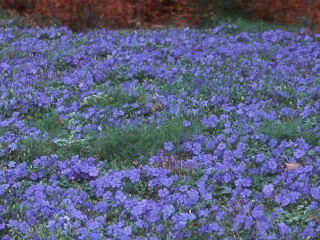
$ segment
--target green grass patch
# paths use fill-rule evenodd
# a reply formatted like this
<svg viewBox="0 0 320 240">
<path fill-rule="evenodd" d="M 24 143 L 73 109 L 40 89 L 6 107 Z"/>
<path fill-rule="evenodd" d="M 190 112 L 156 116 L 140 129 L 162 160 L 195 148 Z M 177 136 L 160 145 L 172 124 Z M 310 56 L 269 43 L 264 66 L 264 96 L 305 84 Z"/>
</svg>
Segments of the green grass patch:
<svg viewBox="0 0 320 240">
<path fill-rule="evenodd" d="M 86 97 L 83 102 L 84 105 L 93 106 L 97 106 L 101 108 L 109 106 L 110 107 L 122 107 L 124 104 L 137 103 L 143 104 L 147 102 L 147 100 L 145 97 L 146 94 L 142 89 L 138 88 L 134 89 L 134 93 L 130 93 L 127 89 L 119 87 L 110 87 L 104 91 L 106 92 L 101 94 Z"/>
<path fill-rule="evenodd" d="M 312 117 L 314 118 L 303 119 L 297 118 L 285 120 L 280 122 L 266 121 L 262 126 L 257 128 L 256 131 L 267 135 L 271 138 L 281 140 L 291 140 L 293 141 L 299 138 L 303 138 L 308 144 L 315 145 L 320 144 L 320 138 L 317 134 L 312 132 L 312 130 L 318 123 L 319 119 Z"/>
<path fill-rule="evenodd" d="M 129 164 L 136 160 L 143 155 L 145 160 L 146 159 L 157 152 L 157 150 L 161 149 L 166 141 L 170 141 L 177 145 L 184 139 L 196 134 L 201 123 L 195 122 L 193 123 L 193 127 L 187 128 L 183 126 L 182 119 L 171 119 L 159 126 L 155 124 L 144 124 L 138 127 L 110 128 L 105 131 L 103 137 L 91 139 L 90 141 L 79 144 L 76 144 L 72 146 L 75 152 L 80 152 L 85 155 L 100 155 L 114 167 L 119 169 L 119 166 Z"/>
<path fill-rule="evenodd" d="M 21 149 L 14 155 L 22 161 L 31 161 L 36 158 L 45 155 L 57 154 L 65 158 L 75 155 L 79 155 L 82 157 L 96 156 L 102 160 L 106 161 L 107 165 L 115 169 L 122 169 L 130 167 L 133 161 L 142 160 L 143 163 L 160 149 L 162 148 L 164 143 L 170 141 L 177 146 L 185 139 L 200 133 L 202 127 L 200 121 L 194 121 L 191 127 L 187 128 L 183 126 L 183 119 L 178 118 L 168 120 L 161 125 L 153 124 L 143 124 L 140 126 L 118 128 L 114 127 L 109 128 L 99 135 L 87 135 L 81 139 L 72 138 L 69 135 L 59 136 L 58 141 L 54 142 L 49 139 L 25 139 L 20 141 Z M 45 120 L 48 123 L 40 122 L 36 123 L 40 128 L 48 130 L 52 136 L 56 136 L 64 130 L 60 126 L 56 126 L 55 117 L 53 116 Z M 54 126 L 49 126 L 51 121 Z"/>
<path fill-rule="evenodd" d="M 232 28 L 228 29 L 228 32 L 232 34 L 238 34 L 242 32 L 258 33 L 261 32 L 278 29 L 295 32 L 298 32 L 302 26 L 290 26 L 282 24 L 272 22 L 268 22 L 256 19 L 252 20 L 246 18 L 242 16 L 233 16 L 219 15 L 221 16 L 217 16 L 213 19 L 205 21 L 202 25 L 202 28 L 212 28 L 223 24 L 232 25 L 236 25 L 236 28 Z"/>
<path fill-rule="evenodd" d="M 59 118 L 59 114 L 55 112 L 50 112 L 39 116 L 41 118 L 35 119 L 30 118 L 33 122 L 32 126 L 33 126 L 42 131 L 48 133 L 50 137 L 56 137 L 58 136 L 67 130 L 66 125 L 65 127 L 64 121 Z"/>
</svg>

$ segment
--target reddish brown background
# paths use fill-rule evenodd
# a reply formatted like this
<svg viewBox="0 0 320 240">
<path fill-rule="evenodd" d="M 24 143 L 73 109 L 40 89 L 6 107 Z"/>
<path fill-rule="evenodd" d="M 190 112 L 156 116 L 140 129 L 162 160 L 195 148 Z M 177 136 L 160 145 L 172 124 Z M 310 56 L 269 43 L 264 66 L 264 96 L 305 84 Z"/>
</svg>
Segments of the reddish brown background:
<svg viewBox="0 0 320 240">
<path fill-rule="evenodd" d="M 206 0 L 206 4 L 200 4 L 201 0 L 3 0 L 2 7 L 9 9 L 13 13 L 18 13 L 28 18 L 31 23 L 35 25 L 47 24 L 53 21 L 59 21 L 75 30 L 100 26 L 114 29 L 123 28 L 151 27 L 171 24 L 179 26 L 199 24 L 208 11 L 218 13 L 220 9 L 215 8 L 216 3 L 224 0 Z M 233 7 L 239 9 L 244 13 L 252 17 L 273 21 L 280 23 L 291 24 L 303 23 L 310 31 L 320 31 L 320 0 L 228 0 L 233 3 Z"/>
</svg>

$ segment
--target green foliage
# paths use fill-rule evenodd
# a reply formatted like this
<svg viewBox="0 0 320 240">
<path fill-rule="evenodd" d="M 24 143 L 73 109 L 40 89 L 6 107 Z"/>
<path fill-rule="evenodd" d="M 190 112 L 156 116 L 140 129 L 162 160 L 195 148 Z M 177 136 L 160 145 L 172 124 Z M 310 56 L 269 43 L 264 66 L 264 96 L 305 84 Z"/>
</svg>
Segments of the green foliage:
<svg viewBox="0 0 320 240">
<path fill-rule="evenodd" d="M 259 32 L 264 32 L 270 30 L 280 29 L 285 30 L 296 32 L 300 29 L 299 28 L 294 26 L 288 26 L 276 23 L 268 22 L 260 20 L 254 19 L 256 20 L 251 20 L 241 17 L 239 17 L 235 19 L 233 18 L 227 18 L 227 23 L 230 24 L 234 24 L 238 26 L 235 32 L 237 33 L 244 32 L 254 32 L 252 33 Z"/>
<path fill-rule="evenodd" d="M 308 203 L 306 202 L 307 201 L 303 202 L 298 205 L 293 205 L 286 208 L 284 212 L 283 211 L 277 219 L 277 222 L 283 222 L 289 225 L 290 226 L 291 225 L 305 227 L 309 222 L 313 221 L 319 216 L 320 212 L 316 210 L 312 210 L 308 207 Z"/>
<path fill-rule="evenodd" d="M 66 71 L 67 70 L 71 68 L 71 64 L 66 62 L 64 59 L 57 59 L 59 60 L 55 60 L 57 61 L 53 63 L 54 67 L 55 67 L 55 71 L 60 72 Z"/>
<path fill-rule="evenodd" d="M 320 144 L 320 138 L 317 134 L 312 132 L 312 128 L 317 122 L 317 118 L 310 118 L 306 119 L 294 118 L 295 119 L 290 119 L 277 122 L 269 121 L 265 122 L 262 126 L 257 128 L 256 131 L 265 134 L 274 139 L 283 140 L 295 140 L 298 138 L 302 138 L 311 145 L 315 145 Z"/>
<path fill-rule="evenodd" d="M 280 29 L 294 32 L 298 32 L 300 28 L 300 26 L 287 26 L 282 24 L 271 22 L 264 21 L 257 19 L 249 19 L 245 16 L 239 15 L 240 16 L 234 15 L 219 15 L 219 14 L 209 19 L 202 23 L 201 27 L 204 28 L 211 28 L 224 24 L 230 25 L 234 25 L 237 27 L 235 28 L 231 28 L 226 30 L 228 33 L 233 34 L 238 34 L 242 32 L 247 32 L 252 33 L 263 32 L 271 30 Z"/>
<path fill-rule="evenodd" d="M 157 197 L 158 193 L 158 189 L 150 189 L 148 186 L 148 179 L 144 177 L 143 178 L 143 179 L 137 183 L 133 183 L 127 178 L 126 178 L 122 180 L 123 186 L 123 192 L 130 195 L 138 196 L 144 199 L 153 199 Z"/>
<path fill-rule="evenodd" d="M 155 124 L 144 124 L 138 127 L 112 128 L 107 129 L 104 133 L 104 137 L 92 139 L 87 146 L 83 146 L 83 144 L 77 146 L 78 150 L 82 151 L 86 151 L 86 154 L 92 154 L 92 150 L 96 154 L 102 155 L 108 162 L 116 160 L 117 163 L 126 164 L 130 163 L 141 156 L 148 157 L 156 153 L 156 151 L 162 148 L 164 143 L 171 140 L 173 143 L 177 144 L 185 138 L 192 135 L 194 133 L 196 126 L 193 128 L 185 128 L 182 124 L 182 119 L 171 119 L 159 126 Z"/>
<path fill-rule="evenodd" d="M 155 124 L 143 124 L 139 126 L 119 128 L 115 127 L 110 127 L 98 136 L 93 134 L 87 136 L 81 139 L 77 139 L 70 133 L 65 132 L 62 126 L 56 125 L 54 115 L 44 120 L 39 120 L 36 124 L 39 128 L 48 130 L 50 136 L 55 137 L 59 136 L 58 140 L 54 142 L 49 139 L 34 139 L 30 138 L 21 140 L 20 145 L 23 147 L 15 154 L 16 160 L 31 161 L 40 156 L 53 154 L 57 154 L 65 158 L 75 155 L 80 155 L 84 157 L 96 156 L 106 161 L 108 165 L 116 169 L 128 168 L 133 162 L 140 158 L 145 160 L 162 148 L 165 142 L 170 141 L 177 145 L 184 139 L 196 134 L 200 127 L 200 123 L 195 121 L 193 127 L 185 128 L 182 123 L 182 118 L 170 119 L 159 126 Z"/>
<path fill-rule="evenodd" d="M 20 143 L 21 149 L 18 150 L 14 157 L 16 161 L 24 161 L 26 162 L 31 161 L 38 157 L 48 155 L 55 154 L 58 149 L 57 145 L 50 141 L 47 141 L 43 139 L 35 139 L 29 138 L 31 139 L 24 139 L 20 141 Z"/>
<path fill-rule="evenodd" d="M 32 120 L 33 124 L 32 125 L 43 132 L 44 132 L 48 133 L 50 137 L 56 137 L 61 134 L 67 130 L 63 123 L 63 121 L 59 119 L 59 114 L 55 112 L 51 112 L 49 113 L 44 114 L 41 116 L 40 114 L 40 118 L 36 118 Z"/>
<path fill-rule="evenodd" d="M 103 93 L 91 96 L 86 97 L 83 101 L 83 104 L 87 105 L 91 105 L 93 106 L 95 105 L 99 107 L 104 107 L 108 106 L 117 108 L 123 106 L 124 104 L 137 103 L 135 102 L 142 103 L 140 104 L 146 103 L 145 93 L 139 88 L 135 88 L 133 93 L 129 93 L 127 90 L 117 86 L 114 87 L 108 87 L 108 89 L 105 89 L 105 93 Z"/>
<path fill-rule="evenodd" d="M 65 233 L 61 230 L 57 230 L 53 231 L 48 229 L 47 224 L 39 223 L 38 224 L 32 227 L 29 234 L 31 235 L 35 234 L 34 235 L 38 236 L 38 239 L 48 239 L 57 238 L 60 240 L 70 240 L 71 236 L 70 235 Z M 65 224 L 66 226 L 68 225 L 66 224 Z M 67 217 L 66 219 L 68 219 Z"/>
</svg>

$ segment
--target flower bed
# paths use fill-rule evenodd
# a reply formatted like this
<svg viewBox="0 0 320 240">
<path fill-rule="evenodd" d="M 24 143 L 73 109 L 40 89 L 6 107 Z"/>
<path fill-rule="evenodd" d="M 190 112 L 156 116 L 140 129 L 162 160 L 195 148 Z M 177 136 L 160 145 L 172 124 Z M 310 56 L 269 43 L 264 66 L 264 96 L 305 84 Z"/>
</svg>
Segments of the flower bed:
<svg viewBox="0 0 320 240">
<path fill-rule="evenodd" d="M 29 29 L 4 25 L 0 30 L 0 239 L 249 239 L 320 239 L 320 233 L 320 114 L 320 48 L 317 39 L 280 30 L 252 33 L 233 34 L 233 26 L 221 26 L 211 30 L 173 29 L 158 31 L 111 31 L 103 30 L 76 34 L 64 28 Z"/>
</svg>

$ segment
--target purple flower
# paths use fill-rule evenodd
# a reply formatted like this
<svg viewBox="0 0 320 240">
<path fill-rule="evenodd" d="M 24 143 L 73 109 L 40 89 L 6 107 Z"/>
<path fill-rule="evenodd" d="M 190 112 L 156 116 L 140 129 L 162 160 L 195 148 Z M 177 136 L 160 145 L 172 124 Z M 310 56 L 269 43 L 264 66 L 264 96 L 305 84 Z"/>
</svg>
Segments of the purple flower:
<svg viewBox="0 0 320 240">
<path fill-rule="evenodd" d="M 168 189 L 164 188 L 165 189 L 159 189 L 158 192 L 159 197 L 163 198 L 169 195 L 169 193 Z"/>
<path fill-rule="evenodd" d="M 104 225 L 103 222 L 95 221 L 91 219 L 87 221 L 86 224 L 87 228 L 91 230 L 95 229 L 99 229 L 100 228 Z"/>
<path fill-rule="evenodd" d="M 100 213 L 107 213 L 111 206 L 105 202 L 98 202 L 94 207 L 94 211 L 96 211 Z"/>
<path fill-rule="evenodd" d="M 320 186 L 316 187 L 311 188 L 311 194 L 314 199 L 319 200 L 320 200 Z"/>
<path fill-rule="evenodd" d="M 175 210 L 174 206 L 170 205 L 166 205 L 162 207 L 162 211 L 163 217 L 166 221 L 175 211 Z"/>
<path fill-rule="evenodd" d="M 245 223 L 243 224 L 245 224 L 244 228 L 247 230 L 251 229 L 253 224 L 254 224 L 254 219 L 250 216 L 246 216 L 245 219 Z"/>
<path fill-rule="evenodd" d="M 120 203 L 124 202 L 127 198 L 127 196 L 122 191 L 118 190 L 115 195 L 116 200 L 120 202 L 118 203 Z"/>
<path fill-rule="evenodd" d="M 222 235 L 224 232 L 224 228 L 217 223 L 213 222 L 214 223 L 209 223 L 207 227 L 208 231 L 211 232 L 216 232 L 219 234 L 217 235 Z"/>
<path fill-rule="evenodd" d="M 305 151 L 301 149 L 296 149 L 298 150 L 295 150 L 293 154 L 294 154 L 295 158 L 298 158 L 299 159 L 303 157 L 306 153 Z"/>
<path fill-rule="evenodd" d="M 219 118 L 215 115 L 210 115 L 209 117 L 205 118 L 204 117 L 201 121 L 204 126 L 213 128 L 216 127 L 217 123 L 219 122 Z"/>
<path fill-rule="evenodd" d="M 5 228 L 6 224 L 4 223 L 0 223 L 0 230 L 3 230 Z"/>
<path fill-rule="evenodd" d="M 14 151 L 18 149 L 18 148 L 17 144 L 13 143 L 11 144 L 9 144 L 8 147 L 10 150 L 10 151 Z"/>
<path fill-rule="evenodd" d="M 10 184 L 3 184 L 1 185 L 0 186 L 0 196 L 1 196 L 5 193 L 8 188 L 9 190 Z"/>
<path fill-rule="evenodd" d="M 222 142 L 218 144 L 220 145 L 217 146 L 217 150 L 221 150 L 220 151 L 224 150 L 227 146 L 225 143 Z"/>
<path fill-rule="evenodd" d="M 172 150 L 174 146 L 172 142 L 166 142 L 164 145 L 164 150 L 168 151 L 172 151 Z"/>
<path fill-rule="evenodd" d="M 242 177 L 244 178 L 240 178 L 235 181 L 235 185 L 241 187 L 250 187 L 252 183 L 252 179 L 249 177 Z"/>
<path fill-rule="evenodd" d="M 16 228 L 20 233 L 24 234 L 28 232 L 30 228 L 30 226 L 25 222 L 24 221 L 20 222 L 16 220 L 10 219 L 7 225 L 7 227 L 12 228 Z"/>
<path fill-rule="evenodd" d="M 283 235 L 287 235 L 291 233 L 291 228 L 284 223 L 282 222 L 280 223 L 278 223 L 279 230 L 282 236 Z"/>
<path fill-rule="evenodd" d="M 285 206 L 291 203 L 291 204 L 296 203 L 297 200 L 301 197 L 301 193 L 300 192 L 284 190 L 282 192 L 278 194 L 275 198 L 275 201 L 281 205 L 281 206 Z"/>
<path fill-rule="evenodd" d="M 183 126 L 185 127 L 189 127 L 193 124 L 189 121 L 185 120 L 183 122 Z"/>
<path fill-rule="evenodd" d="M 314 222 L 310 222 L 300 235 L 300 237 L 305 238 L 309 238 L 313 239 L 317 238 L 318 235 L 319 237 L 319 231 L 317 231 L 316 227 L 318 227 L 319 229 L 319 227 L 318 223 Z"/>
<path fill-rule="evenodd" d="M 272 184 L 268 184 L 264 186 L 263 187 L 262 192 L 267 196 L 265 197 L 270 197 L 272 194 L 274 190 L 274 185 Z"/>
<path fill-rule="evenodd" d="M 264 167 L 265 167 L 273 171 L 277 169 L 278 165 L 276 160 L 273 158 L 269 159 L 269 160 L 265 162 Z"/>
<path fill-rule="evenodd" d="M 91 177 L 97 177 L 99 173 L 99 169 L 97 167 L 91 166 L 88 168 L 88 175 Z"/>
<path fill-rule="evenodd" d="M 175 226 L 174 227 L 175 229 L 179 230 L 184 229 L 188 221 L 191 221 L 197 218 L 196 217 L 193 213 L 178 213 L 174 215 L 173 215 L 172 219 Z"/>
<path fill-rule="evenodd" d="M 252 211 L 252 215 L 255 219 L 259 220 L 264 219 L 264 207 L 263 205 L 259 205 L 255 207 Z"/>
<path fill-rule="evenodd" d="M 224 174 L 222 179 L 224 183 L 228 183 L 233 179 L 232 174 L 227 172 L 227 173 Z"/>
<path fill-rule="evenodd" d="M 123 240 L 129 240 L 133 238 L 131 237 L 132 231 L 132 227 L 130 226 L 124 226 L 124 223 L 120 222 L 121 223 L 110 224 L 112 225 L 108 226 L 107 231 L 109 235 L 114 236 L 112 237 L 118 239 Z"/>
<path fill-rule="evenodd" d="M 262 154 L 257 154 L 255 157 L 255 161 L 258 163 L 263 162 L 265 160 L 265 156 L 262 152 Z"/>
<path fill-rule="evenodd" d="M 241 193 L 242 198 L 246 198 L 250 197 L 251 193 L 252 193 L 251 190 L 248 189 L 244 189 Z"/>
</svg>

